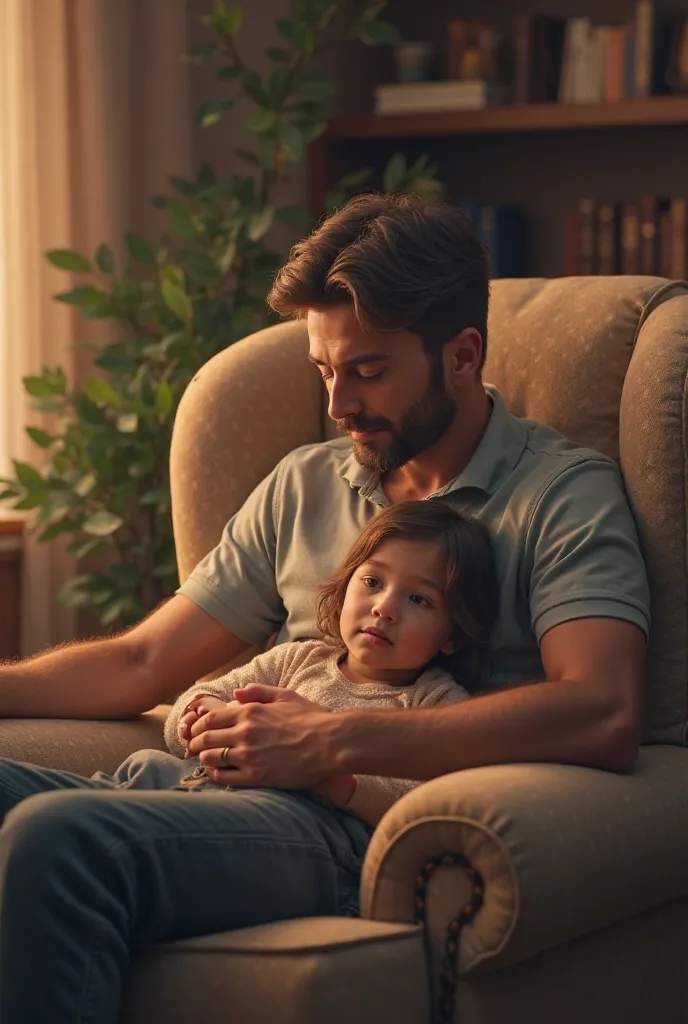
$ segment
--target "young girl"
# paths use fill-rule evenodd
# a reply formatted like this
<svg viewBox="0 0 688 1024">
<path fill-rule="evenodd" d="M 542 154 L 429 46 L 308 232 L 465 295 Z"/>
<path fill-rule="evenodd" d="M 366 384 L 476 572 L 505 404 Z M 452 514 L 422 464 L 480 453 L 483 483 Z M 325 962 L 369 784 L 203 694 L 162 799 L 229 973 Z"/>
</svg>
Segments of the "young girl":
<svg viewBox="0 0 688 1024">
<path fill-rule="evenodd" d="M 280 645 L 219 680 L 194 686 L 178 700 L 167 722 L 166 735 L 172 752 L 141 751 L 128 758 L 113 775 L 98 773 L 91 778 L 0 758 L 0 876 L 4 887 L 3 920 L 13 911 L 19 923 L 5 953 L 0 1018 L 21 1020 L 32 963 L 41 962 L 43 973 L 27 1020 L 115 1022 L 120 1016 L 120 1005 L 131 952 L 144 944 L 226 931 L 280 920 L 324 915 L 357 916 L 362 865 L 376 821 L 412 783 L 365 776 L 332 778 L 315 789 L 231 788 L 232 747 L 203 747 L 198 758 L 181 759 L 191 736 L 221 725 L 226 701 L 253 680 L 294 689 L 336 713 L 364 705 L 403 709 L 461 701 L 468 693 L 447 674 L 450 669 L 469 687 L 483 673 L 497 604 L 497 587 L 487 532 L 476 522 L 463 518 L 441 499 L 395 505 L 380 512 L 364 530 L 341 569 L 325 585 L 318 601 L 323 639 Z"/>
<path fill-rule="evenodd" d="M 335 713 L 360 707 L 403 708 L 427 707 L 462 701 L 470 694 L 451 677 L 458 676 L 470 689 L 488 673 L 489 641 L 496 614 L 498 588 L 489 538 L 484 526 L 457 513 L 448 502 L 436 499 L 396 504 L 381 511 L 364 529 L 341 568 L 322 586 L 318 601 L 318 625 L 325 639 L 281 644 L 215 681 L 197 684 L 180 696 L 166 722 L 165 739 L 171 752 L 183 758 L 193 725 L 202 718 L 205 728 L 217 728 L 210 712 L 225 706 L 239 689 L 256 682 L 291 689 Z M 335 776 L 317 789 L 320 795 L 375 825 L 391 804 L 416 783 L 406 780 L 361 776 Z M 193 772 L 180 785 L 192 788 L 231 784 L 231 747 L 201 753 Z"/>
</svg>

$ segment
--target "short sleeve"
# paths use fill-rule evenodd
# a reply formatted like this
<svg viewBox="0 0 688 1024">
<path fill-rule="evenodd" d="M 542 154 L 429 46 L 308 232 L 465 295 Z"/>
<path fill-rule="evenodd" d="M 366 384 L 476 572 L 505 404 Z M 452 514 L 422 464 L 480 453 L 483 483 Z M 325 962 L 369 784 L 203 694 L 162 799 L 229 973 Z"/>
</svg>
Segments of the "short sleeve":
<svg viewBox="0 0 688 1024">
<path fill-rule="evenodd" d="M 592 617 L 607 617 L 621 619 L 635 624 L 648 636 L 650 623 L 649 587 L 635 523 L 627 499 L 620 472 L 615 464 L 601 458 L 581 460 L 558 474 L 546 487 L 537 502 L 527 531 L 525 564 L 530 567 L 529 596 L 532 626 L 539 643 L 549 629 L 570 620 Z"/>
<path fill-rule="evenodd" d="M 198 564 L 177 592 L 193 601 L 234 634 L 251 644 L 262 645 L 278 630 L 286 615 L 276 584 L 275 560 L 278 508 L 281 464 L 258 485 L 226 526 L 219 544 Z"/>
</svg>

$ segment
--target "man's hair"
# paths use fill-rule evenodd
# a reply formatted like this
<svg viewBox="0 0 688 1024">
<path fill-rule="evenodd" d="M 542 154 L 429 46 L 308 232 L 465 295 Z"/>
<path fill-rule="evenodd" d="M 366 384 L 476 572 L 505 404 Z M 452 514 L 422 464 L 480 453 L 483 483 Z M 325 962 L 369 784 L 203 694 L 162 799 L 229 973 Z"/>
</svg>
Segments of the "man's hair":
<svg viewBox="0 0 688 1024">
<path fill-rule="evenodd" d="M 322 222 L 314 231 L 292 248 L 288 262 L 278 271 L 267 301 L 272 309 L 283 316 L 304 317 L 309 309 L 321 310 L 349 301 L 361 326 L 389 332 L 408 331 L 419 335 L 428 354 L 436 358 L 446 343 L 466 328 L 475 328 L 484 340 L 480 368 L 484 365 L 487 342 L 487 317 L 489 297 L 489 262 L 486 250 L 477 237 L 469 218 L 460 209 L 441 202 L 425 202 L 415 196 L 372 194 L 359 195 Z"/>
<path fill-rule="evenodd" d="M 455 655 L 438 654 L 433 661 L 451 672 L 468 688 L 485 681 L 490 671 L 490 638 L 497 618 L 499 586 L 490 535 L 486 527 L 477 520 L 460 513 L 445 499 L 434 498 L 397 503 L 383 509 L 367 525 L 354 543 L 343 564 L 320 587 L 316 605 L 317 625 L 325 640 L 343 649 L 340 627 L 340 618 L 347 588 L 355 571 L 375 553 L 382 543 L 390 539 L 410 540 L 435 544 L 439 550 L 446 604 L 453 624 L 452 639 L 459 649 Z"/>
</svg>

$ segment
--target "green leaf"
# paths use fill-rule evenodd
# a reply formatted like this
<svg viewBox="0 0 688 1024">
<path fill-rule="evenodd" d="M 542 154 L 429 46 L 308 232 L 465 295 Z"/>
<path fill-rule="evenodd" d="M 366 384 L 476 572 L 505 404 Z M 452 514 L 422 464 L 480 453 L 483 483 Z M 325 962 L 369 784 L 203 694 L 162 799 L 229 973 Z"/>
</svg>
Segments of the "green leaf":
<svg viewBox="0 0 688 1024">
<path fill-rule="evenodd" d="M 44 491 L 45 487 L 45 481 L 43 477 L 35 468 L 28 464 L 17 460 L 13 460 L 13 464 L 16 477 L 20 484 L 30 492 L 35 491 Z"/>
<path fill-rule="evenodd" d="M 339 180 L 337 188 L 351 189 L 355 188 L 359 185 L 365 183 L 370 177 L 372 172 L 370 168 L 364 168 L 345 175 Z"/>
<path fill-rule="evenodd" d="M 28 376 L 22 379 L 24 387 L 28 394 L 34 397 L 39 398 L 55 395 L 62 393 L 59 389 L 57 382 L 49 380 L 44 376 Z"/>
<path fill-rule="evenodd" d="M 105 293 L 98 289 L 92 286 L 80 286 L 70 291 L 58 294 L 52 297 L 57 301 L 76 306 L 83 311 L 87 311 L 96 310 L 101 308 L 106 297 Z"/>
<path fill-rule="evenodd" d="M 361 41 L 369 45 L 398 45 L 401 40 L 398 30 L 392 23 L 381 21 L 372 21 L 363 23 L 360 27 L 357 34 Z"/>
<path fill-rule="evenodd" d="M 241 66 L 233 65 L 228 65 L 218 69 L 217 76 L 220 80 L 226 81 L 230 81 L 234 80 L 240 76 L 242 72 Z"/>
<path fill-rule="evenodd" d="M 256 71 L 249 69 L 243 73 L 243 87 L 245 92 L 249 96 L 260 106 L 265 107 L 269 107 L 270 103 L 270 98 L 266 90 L 263 85 L 261 77 Z"/>
<path fill-rule="evenodd" d="M 94 554 L 106 550 L 106 546 L 100 538 L 94 538 L 83 542 L 76 542 L 68 547 L 68 551 L 78 559 L 84 558 L 90 554 Z"/>
<path fill-rule="evenodd" d="M 49 542 L 64 533 L 75 532 L 78 528 L 77 524 L 72 520 L 68 518 L 64 518 L 51 524 L 39 534 L 38 539 L 41 542 Z"/>
<path fill-rule="evenodd" d="M 90 493 L 97 482 L 96 476 L 92 473 L 88 473 L 80 479 L 74 488 L 75 493 L 81 497 L 85 497 Z"/>
<path fill-rule="evenodd" d="M 243 20 L 243 8 L 236 6 L 228 8 L 222 0 L 215 0 L 213 10 L 208 20 L 213 29 L 220 35 L 226 35 L 233 36 L 238 32 L 241 27 Z"/>
<path fill-rule="evenodd" d="M 275 212 L 273 207 L 268 205 L 261 210 L 251 216 L 248 223 L 247 234 L 251 241 L 256 242 L 266 234 L 273 222 Z"/>
<path fill-rule="evenodd" d="M 95 255 L 95 262 L 97 266 L 104 274 L 111 275 L 115 273 L 115 261 L 113 251 L 105 244 L 101 244 L 98 248 Z"/>
<path fill-rule="evenodd" d="M 103 407 L 120 408 L 122 404 L 122 397 L 112 385 L 104 378 L 88 376 L 83 380 L 83 389 L 88 398 L 99 407 Z"/>
<path fill-rule="evenodd" d="M 196 111 L 196 122 L 201 127 L 208 127 L 218 122 L 221 118 L 224 112 L 232 108 L 235 100 L 228 98 L 221 100 L 209 100 L 201 104 Z"/>
<path fill-rule="evenodd" d="M 171 388 L 167 381 L 161 381 L 156 389 L 155 398 L 156 411 L 164 418 L 168 417 L 172 410 L 173 406 L 173 397 Z"/>
<path fill-rule="evenodd" d="M 327 26 L 338 9 L 338 3 L 332 3 L 325 8 L 318 22 L 318 30 L 321 31 Z"/>
<path fill-rule="evenodd" d="M 100 621 L 103 626 L 109 626 L 131 607 L 131 602 L 129 597 L 118 597 L 106 603 L 100 617 Z"/>
<path fill-rule="evenodd" d="M 265 171 L 274 171 L 276 164 L 276 146 L 274 140 L 265 138 L 260 141 L 258 157 L 260 165 Z"/>
<path fill-rule="evenodd" d="M 305 148 L 304 139 L 302 133 L 293 123 L 283 120 L 278 124 L 278 135 L 283 147 L 285 151 L 293 162 L 297 162 L 303 157 Z"/>
<path fill-rule="evenodd" d="M 45 253 L 46 257 L 51 264 L 59 269 L 79 273 L 87 273 L 91 271 L 92 267 L 90 262 L 86 257 L 79 253 L 71 250 L 63 249 L 54 249 Z"/>
<path fill-rule="evenodd" d="M 255 166 L 259 166 L 258 156 L 254 153 L 246 149 L 238 147 L 234 149 L 234 154 L 241 159 L 250 164 Z"/>
<path fill-rule="evenodd" d="M 84 531 L 90 535 L 100 537 L 109 536 L 121 527 L 124 521 L 122 517 L 106 510 L 101 510 L 92 515 L 83 525 Z"/>
<path fill-rule="evenodd" d="M 274 110 L 263 108 L 259 108 L 251 117 L 249 121 L 249 129 L 259 134 L 263 133 L 270 129 L 275 122 L 276 116 Z"/>
<path fill-rule="evenodd" d="M 237 34 L 243 23 L 243 17 L 244 15 L 243 8 L 237 5 L 230 8 L 227 12 L 226 24 L 228 33 L 233 36 Z"/>
<path fill-rule="evenodd" d="M 187 207 L 175 205 L 169 208 L 169 215 L 173 228 L 181 235 L 188 238 L 195 238 L 196 231 L 191 212 Z"/>
<path fill-rule="evenodd" d="M 127 434 L 135 433 L 138 428 L 139 419 L 136 412 L 130 412 L 119 415 L 116 422 L 117 428 L 120 433 Z"/>
<path fill-rule="evenodd" d="M 333 86 L 331 80 L 317 80 L 305 81 L 298 85 L 296 91 L 296 95 L 301 99 L 312 102 L 320 102 L 325 100 L 331 96 L 333 92 Z"/>
<path fill-rule="evenodd" d="M 131 232 L 125 234 L 125 243 L 131 256 L 136 262 L 151 266 L 155 266 L 155 256 L 152 248 L 144 238 L 139 234 Z"/>
<path fill-rule="evenodd" d="M 170 493 L 168 488 L 156 488 L 144 494 L 139 500 L 139 504 L 147 506 L 169 503 L 170 499 Z"/>
<path fill-rule="evenodd" d="M 381 12 L 387 5 L 387 0 L 373 0 L 375 1 L 369 5 L 371 6 L 366 7 L 362 13 L 361 17 L 364 22 L 368 22 L 376 19 Z"/>
<path fill-rule="evenodd" d="M 56 439 L 45 431 L 39 428 L 33 427 L 27 427 L 26 432 L 31 439 L 40 447 L 44 449 L 49 448 Z"/>
<path fill-rule="evenodd" d="M 169 280 L 162 280 L 161 287 L 161 292 L 165 303 L 172 313 L 182 322 L 186 325 L 190 325 L 192 318 L 192 310 L 191 303 L 186 293 L 183 288 Z"/>
<path fill-rule="evenodd" d="M 233 264 L 237 253 L 237 244 L 235 240 L 230 240 L 225 249 L 218 260 L 218 268 L 222 274 L 226 274 Z"/>
<path fill-rule="evenodd" d="M 268 90 L 273 104 L 278 105 L 282 102 L 289 86 L 290 76 L 288 69 L 283 66 L 278 64 L 271 68 L 268 79 Z"/>
<path fill-rule="evenodd" d="M 201 188 L 204 189 L 210 188 L 216 184 L 216 180 L 215 173 L 211 164 L 207 162 L 201 166 L 198 172 L 196 180 L 197 185 Z"/>
<path fill-rule="evenodd" d="M 407 171 L 407 165 L 405 156 L 400 153 L 395 153 L 388 162 L 385 168 L 383 176 L 383 188 L 385 192 L 390 193 L 396 191 L 406 175 Z"/>
<path fill-rule="evenodd" d="M 309 55 L 313 49 L 315 41 L 313 30 L 303 21 L 297 21 L 294 25 L 292 33 L 292 42 L 296 50 L 305 55 Z"/>
<path fill-rule="evenodd" d="M 274 22 L 279 33 L 285 38 L 290 41 L 292 40 L 295 26 L 295 22 L 290 19 L 279 18 Z"/>
<path fill-rule="evenodd" d="M 307 127 L 303 126 L 302 129 L 305 143 L 310 143 L 325 133 L 329 124 L 325 121 L 324 121 L 314 123 Z"/>
<path fill-rule="evenodd" d="M 265 54 L 271 61 L 286 62 L 290 59 L 288 52 L 282 48 L 273 47 L 266 49 Z"/>
</svg>

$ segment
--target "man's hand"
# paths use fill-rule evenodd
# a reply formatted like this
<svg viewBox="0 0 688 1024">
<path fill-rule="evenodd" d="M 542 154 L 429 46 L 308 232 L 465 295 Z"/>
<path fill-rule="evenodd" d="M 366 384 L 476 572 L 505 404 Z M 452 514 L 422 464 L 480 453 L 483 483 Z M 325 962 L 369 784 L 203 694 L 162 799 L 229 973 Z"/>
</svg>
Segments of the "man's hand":
<svg viewBox="0 0 688 1024">
<path fill-rule="evenodd" d="M 312 787 L 326 779 L 335 771 L 329 739 L 329 729 L 333 716 L 320 706 L 290 690 L 258 684 L 252 684 L 234 692 L 234 701 L 224 707 L 211 710 L 192 725 L 188 756 L 198 755 L 211 778 L 224 785 L 241 786 L 261 786 L 288 789 Z M 224 748 L 228 748 L 228 765 L 221 759 Z"/>
</svg>

